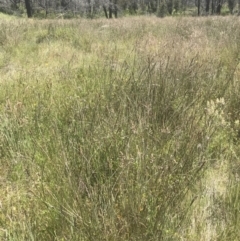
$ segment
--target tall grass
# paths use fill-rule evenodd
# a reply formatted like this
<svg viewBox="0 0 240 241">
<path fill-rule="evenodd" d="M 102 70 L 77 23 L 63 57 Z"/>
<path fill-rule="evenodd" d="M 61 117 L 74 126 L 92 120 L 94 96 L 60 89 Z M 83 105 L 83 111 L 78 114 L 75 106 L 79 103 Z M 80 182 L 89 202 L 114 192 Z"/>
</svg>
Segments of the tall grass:
<svg viewBox="0 0 240 241">
<path fill-rule="evenodd" d="M 23 20 L 1 21 L 0 36 L 0 73 L 1 77 L 0 108 L 0 162 L 1 166 L 0 193 L 0 236 L 2 240 L 14 241 L 29 240 L 147 240 L 239 240 L 239 210 L 239 120 L 240 36 L 239 19 L 234 17 L 184 18 L 168 18 L 164 19 L 137 17 L 111 21 L 103 20 L 55 20 L 31 21 Z"/>
</svg>

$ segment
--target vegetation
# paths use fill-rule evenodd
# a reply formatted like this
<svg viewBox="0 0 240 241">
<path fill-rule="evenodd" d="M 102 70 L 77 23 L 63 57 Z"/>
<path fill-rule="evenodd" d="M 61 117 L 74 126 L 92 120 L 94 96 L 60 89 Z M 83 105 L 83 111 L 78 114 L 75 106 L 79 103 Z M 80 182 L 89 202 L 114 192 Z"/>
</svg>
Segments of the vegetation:
<svg viewBox="0 0 240 241">
<path fill-rule="evenodd" d="M 81 17 L 90 18 L 94 18 L 105 17 L 110 19 L 114 17 L 133 15 L 155 15 L 159 17 L 186 15 L 195 16 L 199 15 L 203 16 L 210 15 L 240 15 L 240 0 L 208 0 L 204 1 L 198 0 L 0 0 L 0 12 L 16 15 L 20 15 L 38 18 L 49 18 L 47 19 L 56 18 L 77 18 Z"/>
<path fill-rule="evenodd" d="M 209 240 L 239 240 L 240 208 L 239 164 L 240 146 L 240 109 L 240 21 L 238 17 L 178 18 L 133 17 L 110 21 L 106 20 L 29 20 L 17 19 L 1 20 L 0 37 L 0 121 L 0 239 L 8 241 L 97 240 L 131 241 L 170 240 L 204 241 Z"/>
</svg>

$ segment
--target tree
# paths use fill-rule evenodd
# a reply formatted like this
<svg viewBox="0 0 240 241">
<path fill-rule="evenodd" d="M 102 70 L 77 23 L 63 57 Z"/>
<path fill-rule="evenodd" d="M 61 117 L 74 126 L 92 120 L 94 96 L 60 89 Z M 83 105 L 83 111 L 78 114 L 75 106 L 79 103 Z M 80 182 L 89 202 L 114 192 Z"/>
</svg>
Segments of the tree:
<svg viewBox="0 0 240 241">
<path fill-rule="evenodd" d="M 103 8 L 106 18 L 107 18 L 111 19 L 113 16 L 114 15 L 116 19 L 118 17 L 118 13 L 117 0 L 108 0 L 110 1 L 105 2 L 107 1 L 103 2 Z"/>
<path fill-rule="evenodd" d="M 231 14 L 233 14 L 233 10 L 236 4 L 235 0 L 228 0 L 228 7 L 229 9 Z"/>
<path fill-rule="evenodd" d="M 167 9 L 169 14 L 172 15 L 173 9 L 173 0 L 168 0 L 166 4 L 167 5 Z"/>
<path fill-rule="evenodd" d="M 157 5 L 157 16 L 162 18 L 165 17 L 166 13 L 166 7 L 167 9 L 166 4 L 164 0 L 158 0 Z"/>
<path fill-rule="evenodd" d="M 148 9 L 150 13 L 156 13 L 158 9 L 158 1 L 153 0 L 149 0 L 148 3 Z"/>
<path fill-rule="evenodd" d="M 25 0 L 25 7 L 26 5 L 27 14 L 28 18 L 31 18 L 32 17 L 32 13 L 31 2 L 30 1 L 32 0 Z"/>
<path fill-rule="evenodd" d="M 11 9 L 16 10 L 19 8 L 20 0 L 12 0 L 10 1 L 11 5 Z"/>
<path fill-rule="evenodd" d="M 180 1 L 178 0 L 174 0 L 174 1 L 173 5 L 174 3 L 174 9 L 176 13 L 179 11 L 180 7 Z"/>
<path fill-rule="evenodd" d="M 209 14 L 210 6 L 210 0 L 206 0 L 206 13 Z"/>
<path fill-rule="evenodd" d="M 215 4 L 214 0 L 212 0 L 212 16 L 214 14 L 215 10 Z"/>
<path fill-rule="evenodd" d="M 125 5 L 127 5 L 130 13 L 132 14 L 136 14 L 138 9 L 138 5 L 136 0 L 131 1 L 128 5 L 126 3 Z M 126 10 L 126 8 L 124 5 L 125 8 Z"/>
<path fill-rule="evenodd" d="M 222 1 L 221 0 L 217 0 L 217 3 L 216 14 L 219 15 L 221 14 L 222 5 Z"/>
<path fill-rule="evenodd" d="M 201 10 L 200 12 L 201 8 L 201 0 L 197 0 L 197 6 L 198 16 L 200 16 Z"/>
<path fill-rule="evenodd" d="M 240 17 L 240 0 L 238 0 L 238 14 Z"/>
</svg>

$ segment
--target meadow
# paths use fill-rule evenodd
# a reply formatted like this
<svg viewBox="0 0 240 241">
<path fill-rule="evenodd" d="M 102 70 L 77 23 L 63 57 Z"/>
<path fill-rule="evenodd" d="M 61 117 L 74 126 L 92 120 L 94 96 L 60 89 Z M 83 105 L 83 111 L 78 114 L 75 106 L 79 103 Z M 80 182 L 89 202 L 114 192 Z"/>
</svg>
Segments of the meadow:
<svg viewBox="0 0 240 241">
<path fill-rule="evenodd" d="M 240 183 L 240 17 L 224 17 L 167 17 L 163 19 L 152 17 L 132 17 L 109 20 L 102 19 L 90 20 L 81 19 L 71 20 L 0 19 L 0 240 L 11 241 L 97 241 L 149 241 L 164 240 L 205 241 L 240 240 Z"/>
</svg>

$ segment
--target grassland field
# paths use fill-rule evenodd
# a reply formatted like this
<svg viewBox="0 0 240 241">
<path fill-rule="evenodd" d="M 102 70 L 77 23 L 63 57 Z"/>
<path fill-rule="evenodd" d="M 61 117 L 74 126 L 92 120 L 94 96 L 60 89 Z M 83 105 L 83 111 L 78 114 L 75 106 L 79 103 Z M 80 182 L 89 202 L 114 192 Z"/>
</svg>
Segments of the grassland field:
<svg viewBox="0 0 240 241">
<path fill-rule="evenodd" d="M 169 241 L 240 241 L 240 159 L 240 18 L 231 16 L 225 17 L 167 17 L 163 19 L 152 17 L 128 17 L 110 21 L 105 19 L 45 20 L 10 18 L 0 14 L 0 240 L 7 241 Z"/>
</svg>

